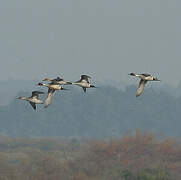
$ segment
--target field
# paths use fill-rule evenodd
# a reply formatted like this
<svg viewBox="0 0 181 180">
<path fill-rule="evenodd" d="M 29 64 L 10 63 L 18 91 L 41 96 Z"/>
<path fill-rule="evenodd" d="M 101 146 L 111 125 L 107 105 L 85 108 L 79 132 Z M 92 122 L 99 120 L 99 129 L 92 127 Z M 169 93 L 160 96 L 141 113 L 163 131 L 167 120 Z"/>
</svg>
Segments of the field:
<svg viewBox="0 0 181 180">
<path fill-rule="evenodd" d="M 130 134 L 121 138 L 105 140 L 101 139 L 86 139 L 66 138 L 20 138 L 0 137 L 0 179 L 3 180 L 80 180 L 173 180 L 181 180 L 181 145 L 178 139 L 167 138 L 157 139 L 154 134 L 142 133 L 138 130 L 136 133 Z"/>
</svg>

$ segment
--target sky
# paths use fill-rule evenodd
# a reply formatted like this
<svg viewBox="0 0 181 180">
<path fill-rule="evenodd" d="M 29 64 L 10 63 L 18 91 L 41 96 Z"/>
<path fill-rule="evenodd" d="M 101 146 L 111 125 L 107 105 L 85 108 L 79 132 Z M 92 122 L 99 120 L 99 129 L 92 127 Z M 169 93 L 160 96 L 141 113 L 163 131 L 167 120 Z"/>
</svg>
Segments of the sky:
<svg viewBox="0 0 181 180">
<path fill-rule="evenodd" d="M 102 80 L 109 79 L 117 81 L 129 81 L 128 73 L 133 72 L 141 73 L 143 72 L 150 73 L 156 76 L 166 83 L 171 84 L 177 84 L 181 79 L 181 25 L 180 21 L 181 17 L 181 0 L 73 0 L 5 0 L 0 2 L 0 57 L 1 61 L 0 72 L 0 80 L 17 79 L 31 80 L 59 76 L 69 80 L 77 80 L 81 74 L 87 74 L 96 79 Z"/>
</svg>

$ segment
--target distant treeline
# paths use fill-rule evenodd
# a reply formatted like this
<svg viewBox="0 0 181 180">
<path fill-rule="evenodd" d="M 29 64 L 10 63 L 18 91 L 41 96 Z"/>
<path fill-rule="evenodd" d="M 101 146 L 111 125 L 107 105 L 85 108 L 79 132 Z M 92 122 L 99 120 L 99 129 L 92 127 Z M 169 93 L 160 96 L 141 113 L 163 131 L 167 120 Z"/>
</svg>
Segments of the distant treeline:
<svg viewBox="0 0 181 180">
<path fill-rule="evenodd" d="M 180 126 L 181 128 L 181 98 L 176 98 L 165 92 L 158 92 L 150 88 L 146 88 L 141 97 L 135 98 L 136 86 L 129 86 L 124 90 L 120 90 L 114 87 L 108 86 L 102 86 L 96 89 L 90 89 L 87 93 L 83 93 L 81 88 L 72 88 L 71 91 L 61 92 L 57 92 L 50 107 L 45 109 L 40 104 L 35 112 L 27 102 L 19 101 L 15 99 L 7 106 L 0 106 L 0 135 L 34 137 L 47 137 L 51 136 L 80 137 L 119 137 L 137 128 L 143 130 L 149 130 L 149 132 L 153 132 L 159 135 L 175 136 L 180 137 L 181 133 Z M 29 96 L 31 92 L 20 92 L 16 95 Z"/>
<path fill-rule="evenodd" d="M 32 139 L 28 138 L 14 138 L 0 137 L 0 179 L 13 180 L 69 180 L 181 180 L 181 144 L 174 139 L 170 138 L 161 140 L 157 140 L 153 134 L 137 132 L 120 138 L 105 140 L 78 140 L 74 138 L 65 139 L 61 138 L 36 138 Z"/>
</svg>

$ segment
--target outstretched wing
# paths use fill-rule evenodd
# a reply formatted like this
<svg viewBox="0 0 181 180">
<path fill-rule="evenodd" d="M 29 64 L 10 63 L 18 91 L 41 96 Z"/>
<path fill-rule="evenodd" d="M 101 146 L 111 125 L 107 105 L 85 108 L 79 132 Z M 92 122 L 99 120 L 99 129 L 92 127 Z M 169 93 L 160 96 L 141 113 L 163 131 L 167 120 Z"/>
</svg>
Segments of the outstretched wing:
<svg viewBox="0 0 181 180">
<path fill-rule="evenodd" d="M 151 75 L 147 73 L 142 73 L 144 74 L 140 74 L 146 77 L 151 76 Z"/>
<path fill-rule="evenodd" d="M 58 76 L 57 78 L 53 80 L 57 81 L 63 81 L 63 79 L 59 77 Z"/>
<path fill-rule="evenodd" d="M 139 83 L 139 85 L 136 93 L 136 97 L 140 96 L 143 91 L 144 87 L 147 82 L 147 80 L 143 80 L 141 79 Z"/>
<path fill-rule="evenodd" d="M 84 87 L 82 87 L 84 92 L 86 93 L 86 88 Z"/>
<path fill-rule="evenodd" d="M 29 102 L 33 108 L 35 111 L 36 109 L 36 104 L 32 102 L 29 101 Z"/>
<path fill-rule="evenodd" d="M 45 108 L 48 107 L 48 106 L 51 102 L 54 94 L 55 92 L 55 90 L 54 89 L 50 89 L 49 87 L 48 91 L 47 96 L 45 100 L 45 107 L 44 105 Z"/>
<path fill-rule="evenodd" d="M 81 75 L 81 80 L 86 80 L 88 83 L 88 79 L 92 77 L 89 76 L 87 75 Z"/>
<path fill-rule="evenodd" d="M 38 99 L 39 95 L 40 94 L 44 94 L 44 92 L 38 91 L 33 91 L 32 93 L 32 97 L 37 97 Z"/>
</svg>

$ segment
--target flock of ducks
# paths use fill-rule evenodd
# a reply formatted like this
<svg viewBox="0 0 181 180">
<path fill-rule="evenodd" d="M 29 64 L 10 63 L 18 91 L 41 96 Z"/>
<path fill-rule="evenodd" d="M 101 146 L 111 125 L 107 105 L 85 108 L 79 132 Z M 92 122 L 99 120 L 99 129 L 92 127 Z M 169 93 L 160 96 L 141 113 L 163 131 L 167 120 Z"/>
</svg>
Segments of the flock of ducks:
<svg viewBox="0 0 181 180">
<path fill-rule="evenodd" d="M 65 80 L 59 77 L 55 78 L 57 79 L 52 79 L 46 78 L 42 81 L 46 81 L 50 83 L 46 83 L 40 82 L 38 84 L 39 86 L 43 86 L 48 88 L 48 90 L 46 98 L 44 102 L 43 101 L 39 99 L 39 95 L 42 94 L 44 94 L 44 92 L 38 91 L 33 91 L 31 97 L 23 97 L 21 96 L 16 99 L 24 100 L 28 101 L 35 110 L 36 110 L 36 104 L 45 104 L 44 106 L 45 108 L 49 106 L 51 103 L 53 96 L 57 90 L 69 90 L 63 87 L 65 85 L 76 85 L 82 87 L 83 91 L 86 92 L 86 89 L 89 88 L 97 88 L 94 85 L 90 84 L 89 80 L 90 76 L 86 75 L 81 75 L 81 79 L 73 83 L 68 81 L 63 81 Z"/>
<path fill-rule="evenodd" d="M 40 94 L 44 94 L 44 92 L 40 91 L 33 91 L 31 96 L 29 97 L 23 97 L 21 96 L 16 99 L 24 100 L 28 101 L 35 110 L 36 110 L 36 104 L 44 104 L 44 106 L 45 108 L 49 106 L 51 103 L 53 96 L 57 90 L 69 90 L 63 87 L 65 85 L 76 85 L 82 87 L 83 91 L 86 92 L 86 89 L 89 88 L 97 88 L 89 82 L 89 78 L 91 78 L 90 76 L 86 75 L 81 75 L 81 79 L 73 83 L 68 81 L 63 81 L 65 80 L 59 77 L 55 78 L 57 79 L 52 79 L 46 78 L 42 81 L 46 81 L 50 83 L 47 83 L 39 82 L 38 85 L 41 86 L 47 87 L 48 89 L 47 95 L 45 101 L 40 100 L 39 97 Z M 131 73 L 128 75 L 133 76 L 140 78 L 140 80 L 136 94 L 136 97 L 140 96 L 142 94 L 145 84 L 149 81 L 161 81 L 157 78 L 152 76 L 152 75 L 144 73 L 142 74 Z"/>
</svg>

